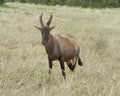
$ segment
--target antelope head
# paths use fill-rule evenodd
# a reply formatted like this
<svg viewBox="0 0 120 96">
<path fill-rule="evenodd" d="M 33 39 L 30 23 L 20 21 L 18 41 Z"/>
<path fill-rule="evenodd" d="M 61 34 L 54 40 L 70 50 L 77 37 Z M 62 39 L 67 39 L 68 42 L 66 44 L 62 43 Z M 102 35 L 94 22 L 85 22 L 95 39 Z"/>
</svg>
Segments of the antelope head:
<svg viewBox="0 0 120 96">
<path fill-rule="evenodd" d="M 50 27 L 50 25 L 53 17 L 52 13 L 47 23 L 46 24 L 45 26 L 42 19 L 42 17 L 43 13 L 42 13 L 39 18 L 41 27 L 35 26 L 35 27 L 41 31 L 42 39 L 42 44 L 45 45 L 46 45 L 49 39 L 49 37 L 50 31 L 56 26 Z"/>
</svg>

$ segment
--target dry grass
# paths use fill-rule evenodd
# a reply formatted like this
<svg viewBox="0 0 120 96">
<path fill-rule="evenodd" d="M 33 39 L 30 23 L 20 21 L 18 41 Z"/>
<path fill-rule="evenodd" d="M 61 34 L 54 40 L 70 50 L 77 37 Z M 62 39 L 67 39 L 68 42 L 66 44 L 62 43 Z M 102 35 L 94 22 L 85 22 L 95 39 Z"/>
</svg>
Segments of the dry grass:
<svg viewBox="0 0 120 96">
<path fill-rule="evenodd" d="M 109 8 L 103 9 L 77 8 L 62 6 L 63 7 L 57 6 L 50 6 L 36 5 L 13 3 L 8 3 L 8 5 L 12 7 L 8 8 L 1 8 L 0 11 L 0 95 L 3 96 L 120 96 L 120 17 L 120 9 L 107 9 Z M 54 17 L 52 24 L 57 26 L 52 33 L 58 33 L 66 37 L 74 39 L 81 47 L 81 58 L 84 63 L 84 67 L 76 66 L 74 77 L 71 75 L 69 70 L 66 65 L 67 82 L 65 83 L 61 74 L 60 66 L 58 62 L 54 62 L 53 71 L 49 77 L 48 72 L 48 65 L 47 56 L 45 52 L 44 48 L 41 44 L 41 35 L 39 31 L 33 27 L 35 25 L 39 25 L 39 15 L 44 12 L 44 19 L 45 23 L 48 19 L 50 14 L 53 13 Z"/>
</svg>

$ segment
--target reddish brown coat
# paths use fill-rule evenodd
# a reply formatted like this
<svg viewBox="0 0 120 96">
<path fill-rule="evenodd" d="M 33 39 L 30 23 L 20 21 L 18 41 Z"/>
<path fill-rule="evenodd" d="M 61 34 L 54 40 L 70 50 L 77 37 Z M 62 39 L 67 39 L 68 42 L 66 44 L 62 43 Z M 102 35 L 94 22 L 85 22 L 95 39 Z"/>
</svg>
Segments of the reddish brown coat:
<svg viewBox="0 0 120 96">
<path fill-rule="evenodd" d="M 65 38 L 59 35 L 53 35 L 49 32 L 55 27 L 53 26 L 54 27 L 50 27 L 50 24 L 53 16 L 51 14 L 50 18 L 47 23 L 46 26 L 44 24 L 42 20 L 42 13 L 40 16 L 40 23 L 42 28 L 35 26 L 35 27 L 41 31 L 42 37 L 42 43 L 44 46 L 48 55 L 49 65 L 49 73 L 51 73 L 52 65 L 52 61 L 57 60 L 59 60 L 61 66 L 62 72 L 62 76 L 63 74 L 64 78 L 66 78 L 64 64 L 65 61 L 72 72 L 73 71 L 74 71 L 75 66 L 78 59 L 78 64 L 82 66 L 82 63 L 80 57 L 79 58 L 80 49 L 76 42 L 73 41 L 67 38 Z"/>
</svg>

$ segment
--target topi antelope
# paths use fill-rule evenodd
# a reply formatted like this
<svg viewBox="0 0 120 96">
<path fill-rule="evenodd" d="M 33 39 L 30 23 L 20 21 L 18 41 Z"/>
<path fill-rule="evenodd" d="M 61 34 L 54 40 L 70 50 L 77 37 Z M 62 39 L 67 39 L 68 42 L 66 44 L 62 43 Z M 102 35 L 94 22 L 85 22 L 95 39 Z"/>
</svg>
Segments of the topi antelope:
<svg viewBox="0 0 120 96">
<path fill-rule="evenodd" d="M 46 24 L 45 26 L 42 19 L 42 15 L 44 14 L 41 14 L 39 18 L 40 20 L 41 27 L 34 26 L 41 31 L 42 37 L 42 44 L 45 48 L 48 55 L 49 67 L 49 73 L 51 73 L 52 67 L 52 63 L 54 60 L 58 60 L 60 63 L 61 68 L 63 77 L 64 77 L 65 80 L 66 78 L 65 69 L 64 62 L 66 62 L 70 70 L 73 72 L 75 68 L 77 61 L 78 59 L 78 63 L 81 67 L 83 65 L 81 60 L 79 56 L 80 50 L 79 46 L 73 41 L 63 37 L 59 35 L 54 36 L 50 33 L 51 31 L 55 26 L 51 27 L 50 28 L 51 21 L 53 17 L 51 13 L 51 15 L 47 23 Z"/>
</svg>

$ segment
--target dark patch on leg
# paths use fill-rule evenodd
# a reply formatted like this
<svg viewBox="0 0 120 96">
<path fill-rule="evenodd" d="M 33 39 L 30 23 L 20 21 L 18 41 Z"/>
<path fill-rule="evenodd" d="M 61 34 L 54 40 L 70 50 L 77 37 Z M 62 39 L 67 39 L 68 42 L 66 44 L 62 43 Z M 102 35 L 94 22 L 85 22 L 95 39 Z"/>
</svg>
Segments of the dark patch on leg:
<svg viewBox="0 0 120 96">
<path fill-rule="evenodd" d="M 52 67 L 52 59 L 51 61 L 48 57 L 49 63 L 49 75 L 51 73 Z"/>
<path fill-rule="evenodd" d="M 62 74 L 64 78 L 65 79 L 66 79 L 66 75 L 64 70 L 62 70 Z"/>
<path fill-rule="evenodd" d="M 70 70 L 72 70 L 72 64 L 70 63 L 71 64 L 67 64 Z"/>
<path fill-rule="evenodd" d="M 66 78 L 65 69 L 64 62 L 61 56 L 59 59 L 61 68 L 62 70 L 62 74 L 64 78 L 65 80 Z"/>
<path fill-rule="evenodd" d="M 76 64 L 76 62 L 73 66 L 70 62 L 70 64 L 67 64 L 70 70 L 73 71 L 74 71 Z"/>
</svg>

